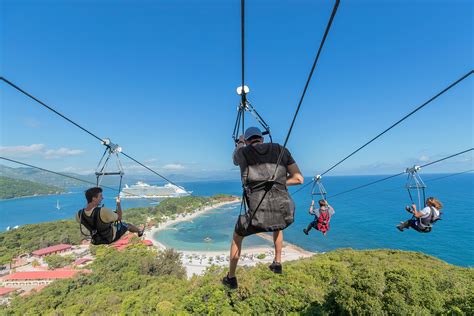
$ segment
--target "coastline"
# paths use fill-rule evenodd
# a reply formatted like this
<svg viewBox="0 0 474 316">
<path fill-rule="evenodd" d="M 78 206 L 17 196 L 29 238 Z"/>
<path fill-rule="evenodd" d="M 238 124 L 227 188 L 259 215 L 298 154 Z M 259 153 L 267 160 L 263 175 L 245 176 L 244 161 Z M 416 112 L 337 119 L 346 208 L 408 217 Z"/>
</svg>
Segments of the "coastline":
<svg viewBox="0 0 474 316">
<path fill-rule="evenodd" d="M 229 251 L 223 251 L 177 250 L 181 255 L 182 265 L 186 268 L 188 279 L 194 275 L 201 275 L 206 269 L 212 265 L 227 267 L 229 263 Z M 218 203 L 195 211 L 191 213 L 180 215 L 174 219 L 169 219 L 151 228 L 146 229 L 144 235 L 145 238 L 152 241 L 153 245 L 159 250 L 163 250 L 167 248 L 166 246 L 153 238 L 156 233 L 180 222 L 189 221 L 210 211 L 226 205 L 240 203 L 240 198 L 235 200 Z M 254 266 L 260 263 L 269 264 L 274 260 L 274 250 L 273 246 L 258 246 L 260 247 L 243 248 L 239 262 L 239 266 Z M 302 258 L 310 257 L 316 253 L 310 252 L 288 242 L 284 242 L 282 252 L 282 262 L 296 260 Z M 266 240 L 273 241 L 272 236 L 268 233 L 260 233 L 256 235 Z"/>
<path fill-rule="evenodd" d="M 33 198 L 47 196 L 62 195 L 70 193 L 65 191 L 64 192 L 60 192 L 45 194 L 37 194 L 33 195 L 21 196 L 9 198 L 0 198 L 0 201 L 9 201 L 21 199 Z"/>
</svg>

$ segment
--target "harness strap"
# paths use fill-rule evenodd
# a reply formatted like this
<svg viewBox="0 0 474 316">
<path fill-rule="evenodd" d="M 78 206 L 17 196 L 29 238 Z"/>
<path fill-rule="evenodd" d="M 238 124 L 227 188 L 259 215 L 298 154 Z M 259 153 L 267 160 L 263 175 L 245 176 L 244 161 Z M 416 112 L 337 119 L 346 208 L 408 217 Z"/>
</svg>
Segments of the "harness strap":
<svg viewBox="0 0 474 316">
<path fill-rule="evenodd" d="M 82 221 L 82 217 L 86 209 L 82 209 L 79 211 L 80 227 L 81 234 L 92 239 L 97 235 L 98 236 L 103 240 L 107 240 L 107 238 L 103 236 L 101 232 L 97 229 L 97 223 L 99 219 L 101 207 L 95 207 L 92 212 L 93 226 L 89 225 L 89 223 L 85 222 Z M 82 229 L 82 226 L 86 227 L 86 229 L 88 229 L 90 233 L 90 235 L 85 235 Z"/>
<path fill-rule="evenodd" d="M 84 221 L 83 223 L 82 217 L 85 211 L 85 209 L 84 208 L 79 211 L 79 215 L 80 223 L 79 223 L 81 235 L 92 238 L 97 232 L 97 224 L 96 226 L 97 221 L 97 217 L 99 212 L 100 212 L 100 207 L 98 212 L 94 211 L 97 209 L 95 208 L 94 207 L 93 214 L 93 219 L 94 227 L 90 226 L 89 223 L 88 223 Z M 82 226 L 86 227 L 87 231 L 88 229 L 90 233 L 89 235 L 84 234 L 83 229 L 82 231 Z"/>
</svg>

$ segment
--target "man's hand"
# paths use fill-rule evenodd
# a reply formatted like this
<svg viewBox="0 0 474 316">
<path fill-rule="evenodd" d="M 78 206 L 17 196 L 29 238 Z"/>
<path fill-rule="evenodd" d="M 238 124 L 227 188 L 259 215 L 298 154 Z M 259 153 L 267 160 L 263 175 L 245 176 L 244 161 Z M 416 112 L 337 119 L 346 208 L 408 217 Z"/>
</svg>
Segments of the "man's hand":
<svg viewBox="0 0 474 316">
<path fill-rule="evenodd" d="M 121 200 L 120 196 L 117 196 L 116 199 L 116 204 L 121 204 Z"/>
<path fill-rule="evenodd" d="M 245 145 L 245 142 L 244 135 L 240 135 L 238 141 L 236 145 L 238 146 L 241 145 L 239 146 Z"/>
<path fill-rule="evenodd" d="M 235 146 L 239 148 L 244 146 L 245 144 L 245 142 L 244 135 L 240 135 L 238 140 L 235 145 Z"/>
</svg>

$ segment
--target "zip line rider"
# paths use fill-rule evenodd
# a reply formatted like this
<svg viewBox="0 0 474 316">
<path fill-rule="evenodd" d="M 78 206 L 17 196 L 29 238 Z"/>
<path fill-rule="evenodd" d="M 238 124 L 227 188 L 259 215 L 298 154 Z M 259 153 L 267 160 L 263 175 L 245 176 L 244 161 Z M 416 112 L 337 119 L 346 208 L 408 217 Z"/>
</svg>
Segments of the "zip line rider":
<svg viewBox="0 0 474 316">
<path fill-rule="evenodd" d="M 321 199 L 318 201 L 319 207 L 316 211 L 314 208 L 314 201 L 313 199 L 309 210 L 309 214 L 315 216 L 314 220 L 308 224 L 307 228 L 303 229 L 303 231 L 307 236 L 312 228 L 314 228 L 324 234 L 325 236 L 330 227 L 329 225 L 330 219 L 334 214 L 335 212 L 332 206 L 328 204 L 328 203 L 325 199 Z"/>
<path fill-rule="evenodd" d="M 118 240 L 128 231 L 135 233 L 140 237 L 144 234 L 144 229 L 140 229 L 135 225 L 122 222 L 122 213 L 120 197 L 116 197 L 116 212 L 115 212 L 108 208 L 100 206 L 103 199 L 102 187 L 93 187 L 85 191 L 85 196 L 88 203 L 86 207 L 78 211 L 76 215 L 76 220 L 80 225 L 81 234 L 85 235 L 82 230 L 82 225 L 89 231 L 91 239 L 91 243 L 95 245 L 104 244 L 109 244 Z"/>
<path fill-rule="evenodd" d="M 419 232 L 426 233 L 431 232 L 432 226 L 436 221 L 440 220 L 440 211 L 443 206 L 441 202 L 437 199 L 433 197 L 429 197 L 425 202 L 425 206 L 422 210 L 418 211 L 415 203 L 412 204 L 411 207 L 407 206 L 405 208 L 406 211 L 413 214 L 412 218 L 404 222 L 402 222 L 396 226 L 402 233 L 406 229 L 412 228 Z"/>
<path fill-rule="evenodd" d="M 235 226 L 230 252 L 229 272 L 222 280 L 223 284 L 233 289 L 238 287 L 237 279 L 235 274 L 240 255 L 244 237 L 261 232 L 272 231 L 275 250 L 274 262 L 268 268 L 275 273 L 282 274 L 281 256 L 283 240 L 283 230 L 293 223 L 295 206 L 287 190 L 287 186 L 302 184 L 304 179 L 296 163 L 287 149 L 276 143 L 265 143 L 261 130 L 256 127 L 250 127 L 240 136 L 233 154 L 233 164 L 240 166 L 241 176 L 244 191 L 242 205 L 248 208 L 244 215 L 240 215 Z M 279 155 L 283 149 L 283 154 L 278 167 Z M 275 178 L 271 178 L 276 169 Z"/>
</svg>

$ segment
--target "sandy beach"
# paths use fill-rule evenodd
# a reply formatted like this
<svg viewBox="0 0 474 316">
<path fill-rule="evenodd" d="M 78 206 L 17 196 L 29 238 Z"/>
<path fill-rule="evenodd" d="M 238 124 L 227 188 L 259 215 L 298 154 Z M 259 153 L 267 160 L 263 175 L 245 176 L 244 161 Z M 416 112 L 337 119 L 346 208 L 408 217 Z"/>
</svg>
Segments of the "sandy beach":
<svg viewBox="0 0 474 316">
<path fill-rule="evenodd" d="M 190 277 L 195 274 L 200 275 L 204 272 L 206 268 L 212 265 L 228 266 L 229 260 L 229 251 L 180 251 L 183 265 L 186 268 L 188 277 Z M 154 246 L 161 250 L 166 249 L 166 246 L 154 239 L 153 236 L 158 232 L 180 222 L 189 221 L 207 212 L 226 205 L 240 203 L 240 198 L 235 200 L 216 204 L 204 208 L 198 209 L 191 213 L 180 215 L 173 219 L 169 219 L 152 228 L 145 231 L 145 238 L 151 240 Z M 272 262 L 274 258 L 274 249 L 272 246 L 262 247 L 246 248 L 242 249 L 241 257 L 239 262 L 239 266 L 254 266 L 259 263 L 263 263 L 268 264 Z M 307 251 L 290 243 L 284 242 L 282 253 L 282 262 L 290 261 L 312 256 L 316 253 Z M 272 237 L 271 233 L 261 233 L 256 235 L 272 242 Z"/>
</svg>

